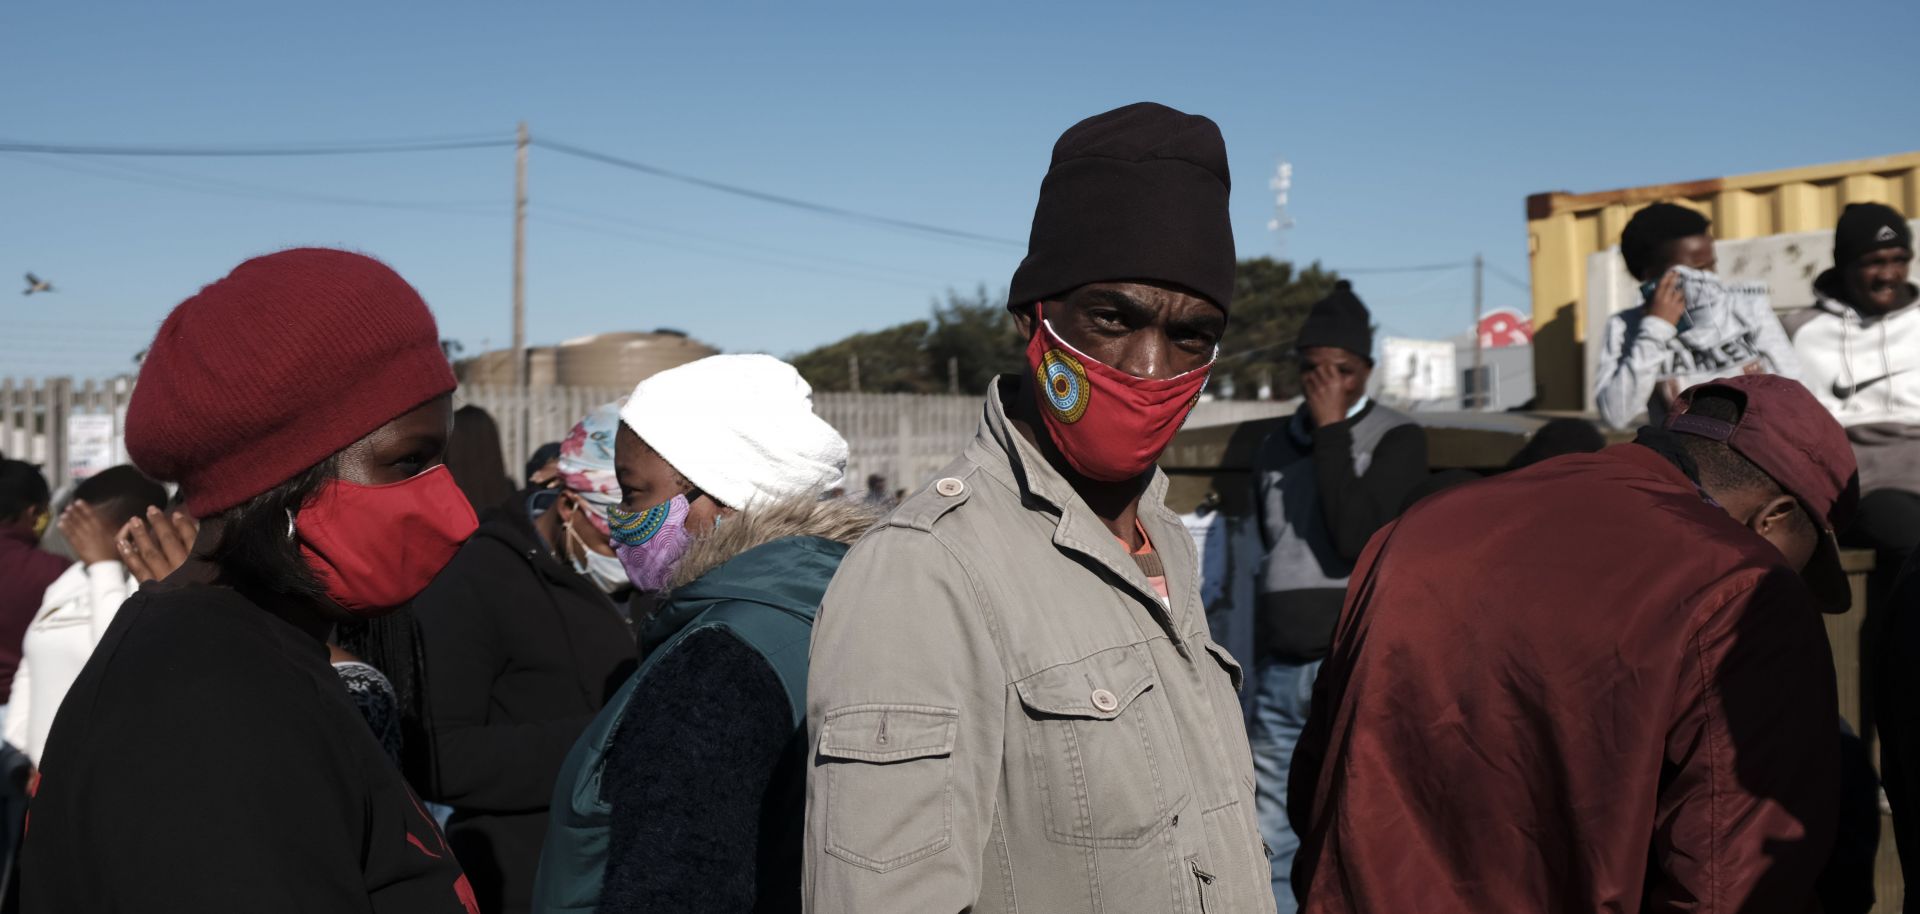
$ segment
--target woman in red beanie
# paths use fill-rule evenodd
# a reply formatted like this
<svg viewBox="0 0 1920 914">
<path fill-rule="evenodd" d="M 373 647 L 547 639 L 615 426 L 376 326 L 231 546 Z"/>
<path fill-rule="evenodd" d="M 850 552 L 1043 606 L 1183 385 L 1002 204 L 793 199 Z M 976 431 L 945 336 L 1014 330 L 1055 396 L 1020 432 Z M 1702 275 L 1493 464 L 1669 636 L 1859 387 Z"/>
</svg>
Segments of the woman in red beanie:
<svg viewBox="0 0 1920 914">
<path fill-rule="evenodd" d="M 382 751 L 329 664 L 326 641 L 337 622 L 382 615 L 421 591 L 475 527 L 475 515 L 439 460 L 449 433 L 454 382 L 427 305 L 400 276 L 370 257 L 336 250 L 300 249 L 254 258 L 172 310 L 149 351 L 127 415 L 127 448 L 136 465 L 152 477 L 181 484 L 188 510 L 203 521 L 191 557 L 175 573 L 129 599 L 66 698 L 48 739 L 22 863 L 23 909 L 28 912 L 139 910 L 478 913 L 471 890 L 435 824 Z"/>
</svg>

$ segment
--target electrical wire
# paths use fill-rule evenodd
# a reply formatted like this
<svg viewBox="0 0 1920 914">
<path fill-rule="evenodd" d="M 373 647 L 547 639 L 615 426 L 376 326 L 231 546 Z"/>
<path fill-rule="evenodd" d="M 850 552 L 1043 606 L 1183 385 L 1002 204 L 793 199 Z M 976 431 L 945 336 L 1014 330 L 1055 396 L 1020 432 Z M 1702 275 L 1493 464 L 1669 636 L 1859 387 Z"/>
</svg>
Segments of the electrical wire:
<svg viewBox="0 0 1920 914">
<path fill-rule="evenodd" d="M 1454 262 L 1403 266 L 1379 267 L 1335 268 L 1331 271 L 1340 274 L 1360 275 L 1427 272 L 1434 272 L 1467 268 L 1472 266 L 1472 261 Z"/>
<path fill-rule="evenodd" d="M 530 209 L 557 212 L 633 230 L 663 236 L 670 240 L 695 239 L 757 251 L 773 255 L 839 264 L 857 269 L 891 273 L 907 279 L 938 283 L 950 281 L 929 274 L 896 266 L 751 243 L 728 237 L 697 232 L 678 227 L 671 227 L 634 220 L 624 217 L 584 208 L 535 200 L 530 203 Z"/>
<path fill-rule="evenodd" d="M 801 263 L 787 262 L 768 257 L 751 255 L 729 250 L 719 250 L 696 245 L 644 236 L 634 232 L 549 216 L 536 214 L 529 214 L 529 221 L 603 236 L 644 242 L 653 245 L 735 262 L 751 262 L 783 269 L 927 291 L 927 284 L 897 278 L 859 274 Z"/>
<path fill-rule="evenodd" d="M 302 192 L 137 166 L 121 162 L 76 162 L 36 158 L 20 154 L 5 154 L 8 159 L 68 172 L 153 187 L 249 199 L 424 212 L 448 215 L 488 215 L 502 215 L 507 211 L 504 203 L 473 201 L 407 201 Z"/>
<path fill-rule="evenodd" d="M 838 207 L 700 177 L 558 141 L 534 138 L 530 144 L 555 152 L 719 192 L 865 225 L 905 230 L 946 239 L 1016 248 L 1024 247 L 1023 243 L 1014 240 Z"/>
<path fill-rule="evenodd" d="M 1498 267 L 1487 263 L 1484 267 L 1497 278 L 1524 292 L 1531 292 L 1531 287 L 1529 283 L 1510 274 Z"/>
<path fill-rule="evenodd" d="M 246 146 L 91 145 L 17 141 L 0 139 L 0 152 L 66 155 L 158 157 L 272 157 L 350 155 L 440 151 L 510 147 L 516 142 L 513 138 L 494 134 L 373 141 Z"/>
</svg>

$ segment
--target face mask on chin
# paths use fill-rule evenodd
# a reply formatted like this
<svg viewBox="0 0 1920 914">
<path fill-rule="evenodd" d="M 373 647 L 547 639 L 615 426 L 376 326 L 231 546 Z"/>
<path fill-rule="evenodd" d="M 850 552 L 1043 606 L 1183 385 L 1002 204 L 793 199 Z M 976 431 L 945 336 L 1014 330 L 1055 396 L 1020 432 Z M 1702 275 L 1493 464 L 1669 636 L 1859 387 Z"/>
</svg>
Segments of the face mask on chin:
<svg viewBox="0 0 1920 914">
<path fill-rule="evenodd" d="M 1213 362 L 1169 379 L 1155 380 L 1136 377 L 1106 365 L 1073 348 L 1056 334 L 1049 322 L 1043 319 L 1030 340 L 1027 354 L 1042 418 L 1054 443 L 1074 470 L 1091 479 L 1110 482 L 1129 480 L 1149 470 L 1176 434 L 1206 385 Z"/>
<path fill-rule="evenodd" d="M 628 589 L 632 586 L 623 564 L 618 556 L 604 555 L 591 549 L 569 520 L 561 522 L 567 538 L 569 564 L 575 572 L 589 579 L 604 593 L 612 595 Z M 576 511 L 585 510 L 585 506 L 576 502 Z"/>
</svg>

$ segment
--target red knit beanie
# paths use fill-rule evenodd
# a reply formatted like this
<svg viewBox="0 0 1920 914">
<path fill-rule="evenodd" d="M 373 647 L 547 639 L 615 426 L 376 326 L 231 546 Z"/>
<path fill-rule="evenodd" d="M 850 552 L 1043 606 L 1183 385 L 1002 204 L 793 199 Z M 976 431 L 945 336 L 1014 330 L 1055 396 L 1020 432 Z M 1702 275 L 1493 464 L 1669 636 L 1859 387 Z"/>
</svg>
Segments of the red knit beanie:
<svg viewBox="0 0 1920 914">
<path fill-rule="evenodd" d="M 418 293 L 392 269 L 365 254 L 305 247 L 250 259 L 175 308 L 166 318 L 148 352 L 128 408 L 125 445 L 135 466 L 154 478 L 181 484 L 189 513 L 206 518 L 263 493 L 330 457 L 385 423 L 456 387 L 433 317 Z"/>
</svg>

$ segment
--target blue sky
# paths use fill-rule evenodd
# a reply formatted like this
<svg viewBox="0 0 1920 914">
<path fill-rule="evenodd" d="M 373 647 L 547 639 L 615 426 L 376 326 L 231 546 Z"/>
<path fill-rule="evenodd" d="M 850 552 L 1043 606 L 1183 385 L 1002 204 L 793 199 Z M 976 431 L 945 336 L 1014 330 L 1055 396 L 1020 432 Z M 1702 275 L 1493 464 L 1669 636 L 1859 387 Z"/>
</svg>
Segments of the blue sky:
<svg viewBox="0 0 1920 914">
<path fill-rule="evenodd" d="M 1497 269 L 1526 275 L 1525 196 L 1692 179 L 1920 149 L 1911 75 L 1920 3 L 1851 4 L 1843 16 L 1801 3 L 1409 3 L 871 3 L 657 4 L 329 3 L 8 4 L 0 8 L 0 140 L 117 144 L 274 144 L 507 133 L 523 118 L 537 135 L 772 192 L 1023 242 L 1053 139 L 1078 118 L 1148 98 L 1212 117 L 1223 127 L 1235 176 L 1232 217 L 1241 256 L 1274 252 L 1268 179 L 1279 157 L 1295 165 L 1288 254 L 1341 269 L 1465 260 L 1480 250 Z M 57 283 L 58 294 L 25 298 L 0 285 L 0 375 L 109 374 L 125 369 L 170 307 L 247 256 L 297 244 L 348 245 L 386 258 L 423 291 L 448 335 L 474 350 L 509 339 L 511 150 L 483 150 L 337 158 L 100 160 L 0 155 L 0 278 L 31 270 Z M 601 331 L 676 326 L 727 350 L 783 353 L 919 316 L 946 288 L 1005 287 L 1021 248 L 939 241 L 780 209 L 534 149 L 528 263 L 529 338 L 540 343 Z M 1468 272 L 1356 276 L 1356 286 L 1389 333 L 1436 337 L 1464 329 L 1471 303 Z M 1488 306 L 1526 306 L 1523 291 L 1490 277 Z M 308 202 L 298 195 L 430 206 L 429 210 Z"/>
</svg>

